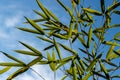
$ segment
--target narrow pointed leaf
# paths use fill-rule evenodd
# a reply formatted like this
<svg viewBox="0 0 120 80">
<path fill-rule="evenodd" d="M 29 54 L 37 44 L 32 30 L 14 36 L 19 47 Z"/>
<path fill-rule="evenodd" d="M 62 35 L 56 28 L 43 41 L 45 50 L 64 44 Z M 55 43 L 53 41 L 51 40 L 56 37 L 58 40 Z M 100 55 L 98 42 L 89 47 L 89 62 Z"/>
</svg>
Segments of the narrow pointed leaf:
<svg viewBox="0 0 120 80">
<path fill-rule="evenodd" d="M 120 15 L 120 11 L 116 10 L 114 10 L 113 13 Z"/>
<path fill-rule="evenodd" d="M 104 4 L 105 1 L 104 0 L 100 0 L 101 8 L 103 14 L 105 11 L 105 2 Z"/>
<path fill-rule="evenodd" d="M 57 34 L 53 33 L 53 37 L 54 36 L 58 38 L 68 40 L 68 38 L 67 37 L 60 34 Z"/>
<path fill-rule="evenodd" d="M 22 50 L 14 50 L 15 52 L 20 53 L 25 55 L 38 56 L 40 55 L 38 54 L 36 54 L 33 52 Z"/>
<path fill-rule="evenodd" d="M 11 80 L 19 75 L 23 73 L 29 69 L 29 67 L 24 67 L 22 68 L 21 68 L 8 77 L 7 80 Z"/>
<path fill-rule="evenodd" d="M 78 35 L 78 40 L 81 42 L 84 47 L 88 47 L 87 46 L 84 40 L 79 36 Z"/>
<path fill-rule="evenodd" d="M 109 49 L 109 51 L 108 51 L 106 56 L 106 60 L 108 60 L 109 57 L 113 51 L 115 46 L 111 46 Z"/>
<path fill-rule="evenodd" d="M 118 7 L 119 5 L 120 7 L 120 2 L 116 2 L 116 3 L 108 7 L 108 10 L 107 8 L 106 13 L 111 11 Z"/>
<path fill-rule="evenodd" d="M 115 42 L 108 41 L 104 41 L 103 44 L 115 46 L 120 46 L 120 44 L 118 44 Z"/>
<path fill-rule="evenodd" d="M 37 34 L 41 34 L 39 31 L 31 29 L 25 28 L 17 28 L 23 31 L 33 33 Z"/>
<path fill-rule="evenodd" d="M 12 66 L 17 67 L 21 67 L 25 66 L 25 65 L 13 62 L 0 62 L 0 66 Z"/>
<path fill-rule="evenodd" d="M 88 8 L 82 8 L 83 10 L 92 14 L 100 16 L 102 15 L 102 13 L 98 11 Z"/>
<path fill-rule="evenodd" d="M 47 19 L 49 18 L 44 14 L 35 10 L 33 10 L 36 14 L 40 15 L 42 18 L 46 20 Z M 34 19 L 33 21 L 35 22 Z"/>
<path fill-rule="evenodd" d="M 82 80 L 88 80 L 89 78 L 92 74 L 93 74 L 90 70 L 88 74 L 84 76 Z"/>
<path fill-rule="evenodd" d="M 103 71 L 105 74 L 107 79 L 110 80 L 110 78 L 108 72 L 106 68 L 100 60 L 100 66 Z"/>
<path fill-rule="evenodd" d="M 37 3 L 40 8 L 45 14 L 48 18 L 50 17 L 48 12 L 46 10 L 42 3 L 41 4 L 40 0 L 36 0 Z"/>
<path fill-rule="evenodd" d="M 55 14 L 54 14 L 49 10 L 45 8 L 45 9 L 48 13 L 55 21 L 59 22 L 59 20 L 56 16 Z"/>
<path fill-rule="evenodd" d="M 45 50 L 43 51 L 48 50 L 54 47 L 53 43 L 52 45 L 48 46 L 42 50 Z"/>
<path fill-rule="evenodd" d="M 67 75 L 64 76 L 64 78 L 63 76 L 61 80 L 65 80 L 67 77 Z"/>
<path fill-rule="evenodd" d="M 42 53 L 36 49 L 29 45 L 19 41 L 20 43 L 29 49 L 37 54 L 41 55 L 42 57 Z"/>
<path fill-rule="evenodd" d="M 44 41 L 51 43 L 53 43 L 51 39 L 50 41 L 50 39 L 39 36 L 36 37 Z"/>
<path fill-rule="evenodd" d="M 26 19 L 32 26 L 33 27 L 37 30 L 42 34 L 44 35 L 45 33 L 43 29 L 37 24 L 33 21 L 25 17 Z"/>
<path fill-rule="evenodd" d="M 21 64 L 25 65 L 25 63 L 23 61 L 19 60 L 16 58 L 4 52 L 2 52 L 4 55 L 13 60 Z"/>
<path fill-rule="evenodd" d="M 71 21 L 69 30 L 68 34 L 68 38 L 71 38 L 72 36 L 72 35 L 73 23 Z"/>
<path fill-rule="evenodd" d="M 56 43 L 55 39 L 53 39 L 56 51 L 57 51 L 60 61 L 62 58 L 61 54 L 57 41 Z"/>
<path fill-rule="evenodd" d="M 45 19 L 35 19 L 31 21 L 38 22 L 42 22 L 47 20 Z M 25 22 L 23 23 L 27 23 L 29 22 Z"/>
<path fill-rule="evenodd" d="M 92 37 L 92 27 L 90 27 L 88 35 L 87 46 L 89 49 L 91 41 Z"/>
<path fill-rule="evenodd" d="M 62 44 L 60 44 L 64 49 L 74 54 L 75 55 L 77 55 L 77 53 L 73 50 L 66 46 Z"/>
<path fill-rule="evenodd" d="M 6 67 L 1 70 L 0 69 L 0 74 L 2 74 L 8 71 L 11 67 L 12 66 L 8 66 Z"/>
<path fill-rule="evenodd" d="M 78 80 L 77 77 L 76 67 L 75 64 L 75 60 L 73 60 L 72 63 L 71 67 L 72 69 L 73 76 L 73 80 Z"/>
<path fill-rule="evenodd" d="M 31 67 L 32 66 L 39 62 L 43 57 L 41 56 L 37 58 L 36 58 L 27 64 L 27 66 Z"/>
</svg>

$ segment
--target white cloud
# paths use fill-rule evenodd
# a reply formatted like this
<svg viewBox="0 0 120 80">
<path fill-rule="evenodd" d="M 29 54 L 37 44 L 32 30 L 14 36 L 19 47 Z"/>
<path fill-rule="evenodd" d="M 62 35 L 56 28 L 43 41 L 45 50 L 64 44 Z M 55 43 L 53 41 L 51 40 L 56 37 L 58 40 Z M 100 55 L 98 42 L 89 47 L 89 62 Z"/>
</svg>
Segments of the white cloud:
<svg viewBox="0 0 120 80">
<path fill-rule="evenodd" d="M 19 22 L 20 24 L 21 18 L 21 16 L 19 15 L 15 15 L 17 16 L 14 16 L 6 18 L 4 22 L 5 26 L 10 27 L 15 27 Z"/>
</svg>

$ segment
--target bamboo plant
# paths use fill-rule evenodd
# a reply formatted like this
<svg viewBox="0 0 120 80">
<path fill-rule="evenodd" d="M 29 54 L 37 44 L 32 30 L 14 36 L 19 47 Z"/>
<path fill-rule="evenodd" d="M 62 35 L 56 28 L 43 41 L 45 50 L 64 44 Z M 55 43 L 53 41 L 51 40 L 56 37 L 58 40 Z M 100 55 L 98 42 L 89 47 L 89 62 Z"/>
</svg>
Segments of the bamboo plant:
<svg viewBox="0 0 120 80">
<path fill-rule="evenodd" d="M 120 2 L 116 0 L 112 0 L 113 2 L 112 4 L 107 7 L 106 6 L 105 0 L 98 0 L 100 4 L 99 8 L 102 10 L 95 10 L 88 6 L 89 7 L 84 7 L 84 0 L 68 0 L 71 2 L 72 8 L 70 6 L 64 5 L 63 0 L 56 0 L 58 3 L 64 10 L 67 15 L 69 15 L 70 19 L 70 20 L 66 22 L 70 23 L 68 25 L 62 22 L 61 21 L 53 12 L 48 9 L 38 0 L 36 0 L 37 3 L 41 11 L 33 10 L 35 13 L 41 17 L 40 19 L 36 19 L 34 20 L 27 17 L 25 17 L 26 21 L 25 24 L 29 24 L 34 28 L 32 29 L 30 28 L 18 27 L 20 30 L 34 34 L 38 34 L 34 36 L 42 41 L 49 43 L 48 44 L 48 46 L 43 49 L 46 53 L 46 55 L 43 55 L 43 52 L 38 50 L 30 45 L 20 41 L 21 44 L 26 47 L 30 51 L 24 50 L 14 50 L 19 54 L 21 54 L 29 56 L 33 56 L 36 58 L 35 59 L 26 64 L 26 62 L 17 59 L 17 56 L 12 56 L 4 52 L 0 52 L 2 53 L 9 58 L 15 61 L 16 62 L 0 62 L 0 66 L 6 67 L 2 70 L 0 70 L 0 74 L 4 73 L 13 67 L 21 67 L 16 71 L 12 74 L 8 76 L 7 80 L 11 80 L 16 77 L 30 69 L 33 65 L 37 64 L 38 65 L 49 65 L 50 69 L 54 72 L 58 70 L 62 71 L 64 75 L 60 80 L 86 80 L 90 79 L 95 80 L 103 79 L 107 80 L 111 80 L 115 78 L 120 78 L 120 74 L 112 74 L 114 73 L 118 70 L 120 70 L 120 63 L 117 64 L 113 62 L 116 60 L 120 61 L 120 48 L 119 50 L 120 42 L 120 30 L 118 33 L 114 34 L 108 31 L 116 28 L 120 29 L 120 23 L 114 24 L 112 24 L 112 15 L 120 15 L 120 11 L 118 9 L 119 5 L 120 7 Z M 95 26 L 96 22 L 102 18 L 102 23 L 99 25 Z M 71 54 L 72 55 L 66 54 L 68 56 L 64 56 L 62 51 L 63 49 L 67 52 Z M 109 40 L 106 35 L 114 35 Z M 68 45 L 64 44 L 66 41 L 70 43 Z M 73 45 L 77 42 L 77 46 Z M 63 41 L 64 43 L 60 43 Z M 96 19 L 97 16 L 97 20 Z"/>
</svg>

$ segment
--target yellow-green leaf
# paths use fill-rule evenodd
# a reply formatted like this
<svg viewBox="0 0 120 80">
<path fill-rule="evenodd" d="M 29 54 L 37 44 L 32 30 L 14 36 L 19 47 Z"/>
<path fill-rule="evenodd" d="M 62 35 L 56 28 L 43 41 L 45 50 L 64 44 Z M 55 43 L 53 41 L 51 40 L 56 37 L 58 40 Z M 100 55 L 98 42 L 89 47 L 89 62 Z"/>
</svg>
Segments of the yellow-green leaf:
<svg viewBox="0 0 120 80">
<path fill-rule="evenodd" d="M 24 67 L 22 68 L 21 68 L 8 77 L 7 80 L 11 80 L 17 76 L 23 73 L 29 69 L 29 67 Z"/>
<path fill-rule="evenodd" d="M 111 55 L 113 51 L 115 46 L 110 45 L 112 46 L 110 47 L 108 53 L 107 51 L 106 59 L 107 61 L 110 55 Z"/>
<path fill-rule="evenodd" d="M 91 41 L 92 37 L 92 27 L 90 27 L 88 34 L 87 46 L 89 49 Z"/>
<path fill-rule="evenodd" d="M 41 0 L 36 0 L 37 3 L 40 8 L 45 14 L 48 18 L 50 17 L 49 14 L 43 5 L 40 1 Z"/>
<path fill-rule="evenodd" d="M 23 31 L 33 33 L 37 34 L 41 34 L 39 31 L 31 29 L 25 28 L 17 28 Z"/>
<path fill-rule="evenodd" d="M 8 71 L 11 67 L 12 66 L 8 66 L 6 67 L 1 70 L 0 69 L 0 74 L 2 74 Z"/>
<path fill-rule="evenodd" d="M 23 61 L 19 60 L 16 58 L 4 52 L 2 52 L 4 55 L 13 60 L 21 64 L 26 65 Z"/>
<path fill-rule="evenodd" d="M 74 54 L 74 55 L 78 55 L 76 54 L 78 53 L 68 47 L 62 44 L 60 44 L 64 49 Z"/>
<path fill-rule="evenodd" d="M 107 8 L 106 13 L 111 11 L 118 7 L 119 5 L 120 7 L 120 2 L 116 2 L 116 3 L 108 7 L 108 10 Z"/>
<path fill-rule="evenodd" d="M 64 76 L 64 78 L 63 76 L 61 80 L 65 80 L 66 77 L 67 79 L 67 75 Z"/>
<path fill-rule="evenodd" d="M 100 66 L 103 71 L 105 74 L 108 80 L 111 80 L 108 78 L 110 78 L 107 70 L 101 61 L 100 62 Z"/>
<path fill-rule="evenodd" d="M 87 46 L 84 40 L 79 36 L 78 35 L 78 40 L 81 42 L 84 47 L 88 47 Z"/>
<path fill-rule="evenodd" d="M 72 33 L 73 25 L 74 25 L 71 21 L 70 25 L 68 34 L 68 38 L 71 38 L 72 37 Z"/>
<path fill-rule="evenodd" d="M 77 75 L 76 67 L 75 64 L 75 60 L 73 60 L 72 63 L 71 67 L 72 69 L 73 76 L 73 80 L 78 80 Z"/>
<path fill-rule="evenodd" d="M 26 65 L 29 67 L 30 67 L 39 62 L 43 57 L 41 56 L 39 57 L 38 57 L 33 60 Z"/>
<path fill-rule="evenodd" d="M 25 55 L 38 56 L 40 55 L 38 54 L 36 54 L 33 52 L 22 50 L 14 50 L 15 52 L 20 53 Z"/>
<path fill-rule="evenodd" d="M 37 30 L 42 34 L 44 35 L 45 33 L 43 29 L 37 24 L 33 21 L 25 17 L 26 19 L 32 26 L 33 27 Z"/>
<path fill-rule="evenodd" d="M 61 54 L 57 41 L 56 43 L 55 39 L 53 39 L 56 51 L 57 51 L 60 61 L 62 58 Z"/>
<path fill-rule="evenodd" d="M 103 44 L 115 46 L 120 46 L 120 44 L 118 44 L 115 42 L 108 41 L 104 41 Z"/>
<path fill-rule="evenodd" d="M 13 62 L 0 62 L 0 66 L 12 66 L 17 67 L 21 67 L 25 66 L 25 65 Z"/>
<path fill-rule="evenodd" d="M 42 56 L 42 53 L 36 49 L 29 45 L 19 41 L 20 43 L 29 49 L 37 54 L 40 54 L 38 55 Z"/>
<path fill-rule="evenodd" d="M 89 78 L 92 74 L 93 74 L 90 70 L 89 73 L 82 78 L 82 80 L 88 80 Z"/>
<path fill-rule="evenodd" d="M 92 14 L 100 16 L 102 15 L 102 13 L 98 11 L 88 8 L 82 8 L 83 10 Z"/>
<path fill-rule="evenodd" d="M 53 41 L 47 38 L 41 37 L 42 36 L 38 36 L 36 37 L 44 41 L 48 42 L 53 43 Z"/>
</svg>

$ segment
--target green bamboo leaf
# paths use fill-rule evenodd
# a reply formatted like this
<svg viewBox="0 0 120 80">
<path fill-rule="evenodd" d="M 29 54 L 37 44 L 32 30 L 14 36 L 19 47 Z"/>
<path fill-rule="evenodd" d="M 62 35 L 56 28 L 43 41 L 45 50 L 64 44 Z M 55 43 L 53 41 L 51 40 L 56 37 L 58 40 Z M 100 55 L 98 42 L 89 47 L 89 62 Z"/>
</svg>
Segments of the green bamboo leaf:
<svg viewBox="0 0 120 80">
<path fill-rule="evenodd" d="M 104 41 L 103 44 L 115 46 L 120 46 L 120 44 L 118 44 L 115 42 L 108 41 Z"/>
<path fill-rule="evenodd" d="M 79 60 L 79 63 L 83 71 L 84 69 L 85 71 L 85 67 L 84 64 L 82 60 Z"/>
<path fill-rule="evenodd" d="M 36 53 L 36 54 L 40 54 L 38 55 L 42 56 L 42 53 L 36 49 L 29 45 L 19 41 L 19 42 L 27 48 Z"/>
<path fill-rule="evenodd" d="M 4 52 L 2 52 L 4 55 L 13 60 L 21 64 L 26 65 L 23 61 L 19 60 L 16 58 Z"/>
<path fill-rule="evenodd" d="M 115 46 L 111 46 L 109 49 L 109 51 L 108 51 L 106 56 L 106 60 L 108 60 L 109 56 L 111 56 L 111 54 L 113 51 Z"/>
<path fill-rule="evenodd" d="M 80 76 L 84 74 L 84 70 L 77 64 L 76 65 L 78 72 L 78 73 Z"/>
<path fill-rule="evenodd" d="M 45 19 L 35 19 L 31 21 L 38 22 L 42 22 L 47 20 Z M 30 23 L 28 22 L 23 22 L 26 23 Z"/>
<path fill-rule="evenodd" d="M 80 0 L 74 0 L 74 2 L 78 5 L 80 2 Z"/>
<path fill-rule="evenodd" d="M 89 13 L 100 16 L 102 15 L 102 13 L 98 11 L 88 8 L 82 8 L 83 10 Z"/>
<path fill-rule="evenodd" d="M 120 11 L 116 10 L 115 10 L 112 12 L 118 15 L 120 15 Z"/>
<path fill-rule="evenodd" d="M 96 64 L 100 58 L 101 58 L 102 54 L 99 54 L 96 58 L 92 60 L 90 64 L 86 70 L 87 72 L 93 69 L 94 68 L 94 64 L 95 66 Z"/>
<path fill-rule="evenodd" d="M 33 33 L 38 34 L 42 34 L 40 32 L 32 29 L 24 28 L 19 28 L 19 27 L 17 28 L 23 31 Z"/>
<path fill-rule="evenodd" d="M 65 80 L 67 77 L 67 75 L 64 75 L 64 78 L 63 76 L 61 80 Z"/>
<path fill-rule="evenodd" d="M 33 60 L 26 65 L 29 67 L 30 67 L 34 65 L 40 61 L 43 57 L 41 56 L 39 57 L 38 57 Z"/>
<path fill-rule="evenodd" d="M 108 60 L 111 60 L 119 57 L 119 55 L 117 55 L 120 53 L 120 50 L 119 49 L 117 50 L 116 51 L 118 54 L 115 53 L 116 52 L 111 53 L 111 54 L 108 58 Z"/>
<path fill-rule="evenodd" d="M 101 61 L 106 63 L 112 66 L 117 67 L 119 67 L 117 65 L 112 62 L 111 62 L 108 60 L 101 60 Z"/>
<path fill-rule="evenodd" d="M 53 37 L 54 36 L 58 38 L 68 40 L 67 36 L 64 36 L 60 34 L 57 34 L 53 33 Z"/>
<path fill-rule="evenodd" d="M 108 7 L 108 10 L 107 8 L 106 13 L 111 11 L 118 7 L 119 5 L 120 7 L 120 2 L 116 2 L 116 3 Z"/>
<path fill-rule="evenodd" d="M 62 29 L 57 26 L 52 25 L 48 24 L 41 24 L 44 26 L 49 28 L 58 29 Z"/>
<path fill-rule="evenodd" d="M 104 0 L 100 0 L 101 8 L 103 14 L 105 11 L 105 2 L 104 4 L 105 1 Z"/>
<path fill-rule="evenodd" d="M 100 60 L 100 65 L 101 69 L 105 74 L 107 79 L 110 80 L 110 78 L 108 72 L 106 68 Z"/>
<path fill-rule="evenodd" d="M 83 46 L 87 48 L 87 46 L 84 40 L 79 36 L 78 35 L 78 39 L 82 44 Z"/>
<path fill-rule="evenodd" d="M 120 32 L 116 33 L 118 34 L 115 34 L 114 38 L 119 37 L 120 36 Z"/>
<path fill-rule="evenodd" d="M 70 57 L 65 58 L 60 61 L 60 64 L 56 67 L 56 71 L 58 69 L 62 66 L 67 63 L 71 60 L 74 59 L 74 56 L 70 56 Z"/>
<path fill-rule="evenodd" d="M 75 64 L 75 60 L 73 60 L 72 63 L 71 67 L 72 69 L 73 76 L 73 80 L 78 80 L 77 77 L 77 73 Z"/>
<path fill-rule="evenodd" d="M 36 37 L 42 40 L 50 43 L 53 43 L 53 41 L 47 38 L 41 37 L 42 36 L 38 36 Z"/>
<path fill-rule="evenodd" d="M 113 52 L 119 56 L 120 56 L 120 52 L 113 50 Z"/>
<path fill-rule="evenodd" d="M 25 65 L 13 62 L 0 62 L 0 66 L 12 66 L 17 67 L 21 67 L 25 66 Z"/>
<path fill-rule="evenodd" d="M 75 0 L 71 0 L 73 10 L 74 8 L 75 10 L 76 4 Z"/>
<path fill-rule="evenodd" d="M 43 51 L 48 50 L 54 47 L 56 45 L 51 44 L 53 45 L 48 46 L 42 50 L 45 50 Z"/>
<path fill-rule="evenodd" d="M 42 18 L 46 20 L 47 19 L 49 18 L 44 14 L 38 11 L 34 10 L 33 10 L 36 14 L 40 15 Z M 34 20 L 33 19 L 33 21 L 34 21 Z"/>
<path fill-rule="evenodd" d="M 0 69 L 0 74 L 2 74 L 8 71 L 11 67 L 12 66 L 8 66 L 6 67 L 1 70 Z"/>
<path fill-rule="evenodd" d="M 55 48 L 58 54 L 60 61 L 62 58 L 61 53 L 57 42 L 56 42 L 54 38 L 53 39 L 53 43 L 54 41 Z"/>
<path fill-rule="evenodd" d="M 92 27 L 90 27 L 88 34 L 87 46 L 89 49 L 91 41 L 92 37 Z"/>
<path fill-rule="evenodd" d="M 14 50 L 15 52 L 20 53 L 25 55 L 38 56 L 39 56 L 39 54 L 35 54 L 34 52 L 22 50 Z"/>
<path fill-rule="evenodd" d="M 18 70 L 8 77 L 7 80 L 11 80 L 19 75 L 23 73 L 29 69 L 29 67 L 25 67 L 18 69 Z"/>
<path fill-rule="evenodd" d="M 90 70 L 89 73 L 82 78 L 82 80 L 88 80 L 89 78 L 92 74 L 93 74 Z"/>
<path fill-rule="evenodd" d="M 72 37 L 72 33 L 73 25 L 74 25 L 71 21 L 70 25 L 68 34 L 68 38 L 71 38 Z"/>
<path fill-rule="evenodd" d="M 112 25 L 108 28 L 115 28 L 120 27 L 120 24 L 115 24 L 113 25 Z"/>
<path fill-rule="evenodd" d="M 25 17 L 26 19 L 32 26 L 33 27 L 37 30 L 42 34 L 44 35 L 45 33 L 43 29 L 37 24 L 33 21 Z"/>
<path fill-rule="evenodd" d="M 120 38 L 113 38 L 115 39 L 113 40 L 120 41 Z"/>
<path fill-rule="evenodd" d="M 66 50 L 72 53 L 74 54 L 72 55 L 77 55 L 77 52 L 76 52 L 68 47 L 62 44 L 60 44 L 61 46 L 62 47 Z"/>
<path fill-rule="evenodd" d="M 45 14 L 48 18 L 50 18 L 49 14 L 43 5 L 40 1 L 41 0 L 36 0 L 37 3 L 40 8 Z"/>
<path fill-rule="evenodd" d="M 55 14 L 54 14 L 49 10 L 45 8 L 45 9 L 48 13 L 55 21 L 59 22 L 60 20 L 57 18 Z"/>
</svg>

